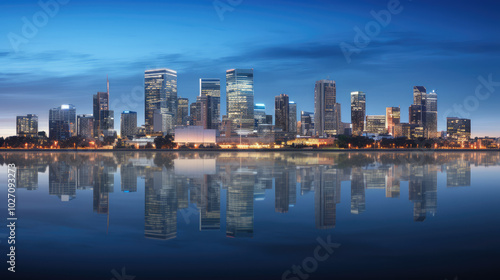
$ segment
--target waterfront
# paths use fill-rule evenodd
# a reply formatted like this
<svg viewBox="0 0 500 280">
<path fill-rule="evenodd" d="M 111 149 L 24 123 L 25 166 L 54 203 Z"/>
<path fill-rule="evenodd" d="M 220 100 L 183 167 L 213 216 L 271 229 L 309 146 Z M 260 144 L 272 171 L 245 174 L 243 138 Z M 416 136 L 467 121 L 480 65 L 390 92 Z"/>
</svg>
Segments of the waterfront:
<svg viewBox="0 0 500 280">
<path fill-rule="evenodd" d="M 319 238 L 337 243 L 334 251 L 311 272 L 302 272 L 312 279 L 455 279 L 488 278 L 500 259 L 499 186 L 500 152 L 341 152 L 331 153 L 314 151 L 280 152 L 153 152 L 18 152 L 0 152 L 0 161 L 3 165 L 0 180 L 7 182 L 7 164 L 17 165 L 18 257 L 18 277 L 62 279 L 111 279 L 124 268 L 138 279 L 280 279 L 295 265 L 302 265 L 305 259 L 312 257 Z M 7 247 L 3 239 L 0 245 L 3 264 Z M 8 208 L 2 203 L 0 208 L 3 219 Z M 289 274 L 286 279 L 302 278 L 297 274 Z M 7 189 L 2 187 L 2 196 L 7 197 Z"/>
</svg>

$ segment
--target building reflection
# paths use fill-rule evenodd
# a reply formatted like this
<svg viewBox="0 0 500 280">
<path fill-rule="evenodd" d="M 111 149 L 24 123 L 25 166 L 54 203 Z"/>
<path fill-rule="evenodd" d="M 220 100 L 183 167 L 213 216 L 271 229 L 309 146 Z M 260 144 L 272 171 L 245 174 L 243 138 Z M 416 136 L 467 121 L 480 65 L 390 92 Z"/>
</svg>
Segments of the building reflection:
<svg viewBox="0 0 500 280">
<path fill-rule="evenodd" d="M 256 179 L 256 172 L 249 169 L 239 168 L 232 172 L 227 191 L 227 201 L 226 224 L 226 237 L 253 237 L 254 225 L 254 212 L 253 214 L 254 206 L 254 186 Z"/>
<path fill-rule="evenodd" d="M 137 183 L 144 181 L 144 234 L 146 238 L 165 240 L 176 238 L 178 223 L 196 223 L 200 231 L 214 230 L 233 238 L 254 237 L 254 208 L 261 203 L 274 203 L 274 212 L 290 215 L 296 215 L 292 207 L 302 207 L 303 203 L 313 203 L 315 227 L 319 229 L 334 229 L 336 225 L 337 204 L 341 203 L 341 185 L 350 186 L 350 214 L 361 215 L 367 211 L 367 202 L 373 194 L 380 193 L 388 199 L 401 199 L 402 190 L 408 185 L 408 201 L 412 204 L 414 222 L 423 222 L 437 214 L 438 200 L 438 173 L 444 173 L 446 187 L 471 186 L 471 166 L 486 167 L 500 165 L 500 154 L 483 152 L 471 153 L 331 153 L 306 152 L 288 153 L 268 152 L 258 153 L 232 152 L 200 153 L 187 151 L 182 153 L 119 152 L 83 153 L 5 153 L 0 156 L 0 164 L 14 163 L 17 167 L 16 179 L 18 189 L 38 192 L 46 187 L 45 176 L 39 178 L 40 173 L 48 174 L 48 192 L 66 203 L 77 198 L 77 193 L 93 191 L 93 211 L 99 214 L 109 214 L 115 186 L 115 176 L 122 192 L 134 194 L 142 191 L 142 184 Z M 264 202 L 267 196 L 274 194 L 274 202 Z M 119 178 L 114 175 L 119 171 Z"/>
<path fill-rule="evenodd" d="M 177 192 L 174 175 L 172 172 L 168 172 L 164 167 L 153 167 L 146 171 L 145 186 L 145 238 L 167 240 L 176 238 L 177 234 Z"/>
</svg>

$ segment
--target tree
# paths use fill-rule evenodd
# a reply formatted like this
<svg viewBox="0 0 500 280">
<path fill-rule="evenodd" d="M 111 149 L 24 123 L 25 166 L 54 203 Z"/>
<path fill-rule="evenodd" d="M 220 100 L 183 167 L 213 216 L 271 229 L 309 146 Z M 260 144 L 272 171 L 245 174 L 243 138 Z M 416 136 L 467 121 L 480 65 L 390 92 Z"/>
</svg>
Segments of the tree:
<svg viewBox="0 0 500 280">
<path fill-rule="evenodd" d="M 155 142 L 156 149 L 170 149 L 174 148 L 175 144 L 173 143 L 173 139 L 172 135 L 167 135 L 163 137 L 159 136 L 154 139 L 154 144 Z"/>
</svg>

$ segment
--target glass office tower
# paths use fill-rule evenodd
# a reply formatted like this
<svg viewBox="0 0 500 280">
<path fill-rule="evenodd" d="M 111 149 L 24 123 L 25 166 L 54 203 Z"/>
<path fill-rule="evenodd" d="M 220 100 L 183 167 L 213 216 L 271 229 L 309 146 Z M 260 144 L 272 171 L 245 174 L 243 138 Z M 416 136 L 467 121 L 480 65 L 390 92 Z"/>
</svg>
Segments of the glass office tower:
<svg viewBox="0 0 500 280">
<path fill-rule="evenodd" d="M 220 79 L 206 78 L 202 78 L 200 81 L 200 96 L 205 96 L 209 97 L 209 101 L 210 105 L 208 109 L 209 110 L 208 114 L 210 117 L 208 121 L 207 127 L 211 129 L 216 129 L 219 127 L 220 119 L 220 89 L 221 91 L 220 83 Z"/>
<path fill-rule="evenodd" d="M 146 133 L 152 133 L 154 125 L 154 118 L 155 110 L 160 110 L 161 114 L 170 114 L 174 120 L 177 120 L 176 116 L 177 114 L 177 72 L 169 69 L 157 69 L 153 70 L 145 70 L 145 117 Z"/>
<path fill-rule="evenodd" d="M 76 119 L 76 107 L 70 104 L 68 105 L 61 105 L 60 107 L 51 109 L 49 111 L 49 138 L 56 140 L 65 140 L 77 134 Z"/>
<path fill-rule="evenodd" d="M 227 111 L 228 120 L 231 120 L 232 131 L 244 134 L 251 132 L 254 126 L 254 92 L 253 69 L 232 69 L 226 71 L 226 89 Z"/>
<path fill-rule="evenodd" d="M 340 108 L 340 105 L 336 106 L 336 86 L 335 81 L 329 80 L 321 80 L 316 82 L 315 87 L 315 108 L 314 112 L 315 118 L 315 130 L 316 136 L 336 135 L 339 125 L 339 121 L 337 117 L 336 110 Z"/>
<path fill-rule="evenodd" d="M 364 123 L 366 112 L 366 94 L 360 91 L 351 92 L 351 112 L 352 134 L 355 136 L 359 136 L 363 134 L 364 128 Z"/>
</svg>

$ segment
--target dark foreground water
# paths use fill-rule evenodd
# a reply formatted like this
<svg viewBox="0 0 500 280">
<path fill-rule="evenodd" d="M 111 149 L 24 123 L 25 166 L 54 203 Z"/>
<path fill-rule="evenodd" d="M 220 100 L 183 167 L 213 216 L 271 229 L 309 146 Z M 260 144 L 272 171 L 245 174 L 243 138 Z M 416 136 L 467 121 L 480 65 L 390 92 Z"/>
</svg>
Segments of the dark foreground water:
<svg viewBox="0 0 500 280">
<path fill-rule="evenodd" d="M 279 152 L 247 153 L 213 152 L 148 153 L 142 152 L 56 153 L 0 153 L 0 173 L 1 189 L 0 210 L 2 223 L 0 234 L 1 279 L 104 279 L 108 280 L 177 279 L 457 279 L 498 279 L 500 258 L 500 154 L 495 152 L 411 153 L 345 153 Z M 7 214 L 7 163 L 17 165 L 16 218 L 16 273 L 8 273 Z"/>
</svg>

